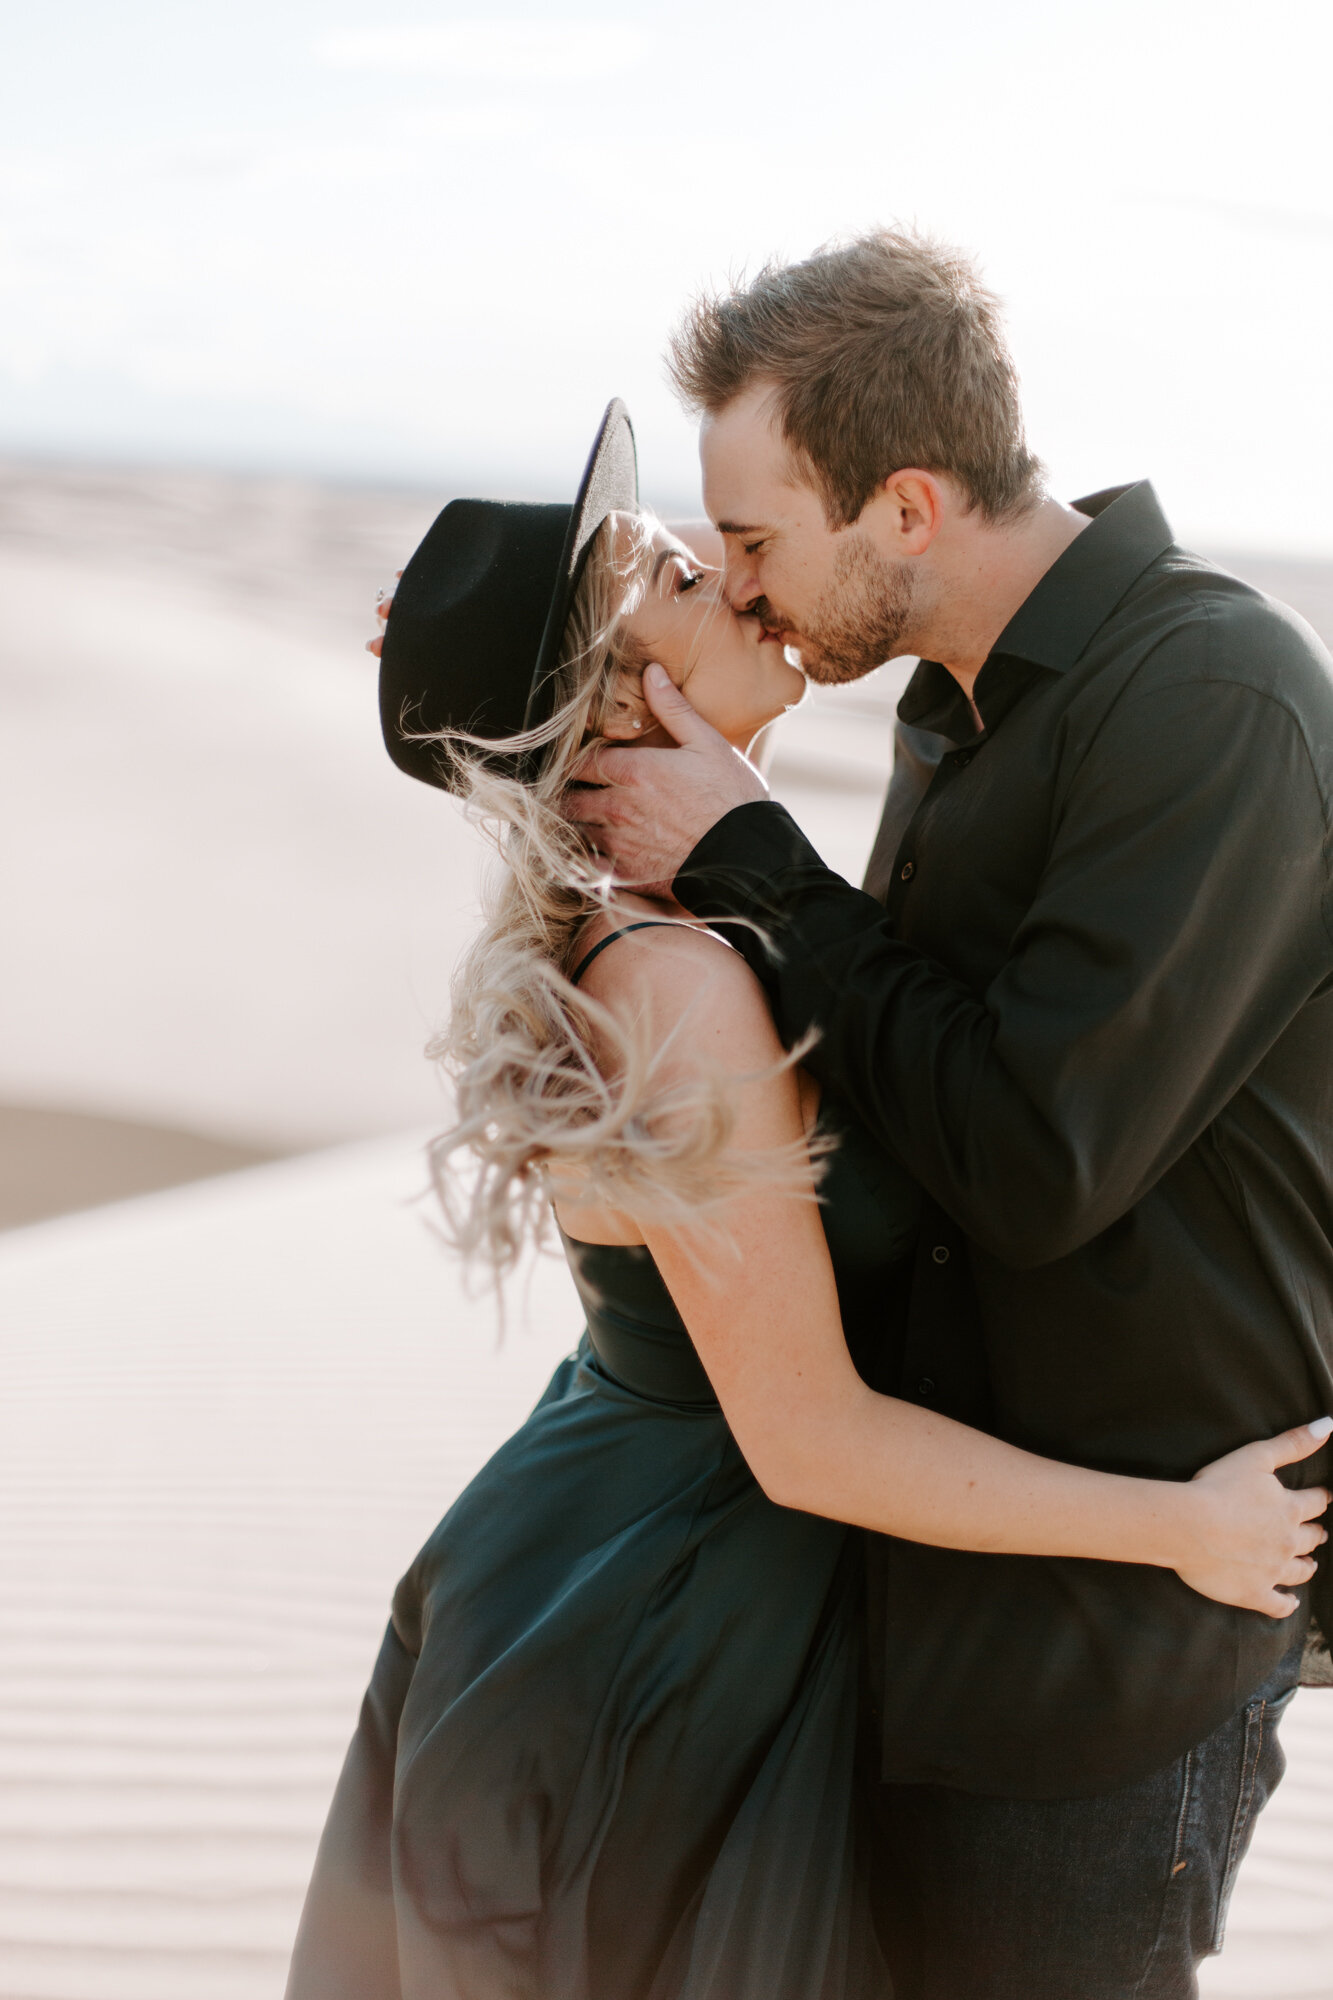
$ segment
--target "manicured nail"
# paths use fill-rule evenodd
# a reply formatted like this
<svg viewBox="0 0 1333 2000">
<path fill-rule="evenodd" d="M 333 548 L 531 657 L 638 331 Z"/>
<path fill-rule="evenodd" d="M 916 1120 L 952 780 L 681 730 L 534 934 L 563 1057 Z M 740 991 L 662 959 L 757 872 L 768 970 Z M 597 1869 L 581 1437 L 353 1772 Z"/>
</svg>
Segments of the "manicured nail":
<svg viewBox="0 0 1333 2000">
<path fill-rule="evenodd" d="M 1325 1415 L 1311 1422 L 1308 1427 L 1312 1436 L 1323 1439 L 1333 1433 L 1333 1416 Z"/>
<path fill-rule="evenodd" d="M 663 666 L 655 662 L 647 665 L 645 669 L 645 680 L 654 687 L 662 689 L 669 685 L 669 678 Z"/>
</svg>

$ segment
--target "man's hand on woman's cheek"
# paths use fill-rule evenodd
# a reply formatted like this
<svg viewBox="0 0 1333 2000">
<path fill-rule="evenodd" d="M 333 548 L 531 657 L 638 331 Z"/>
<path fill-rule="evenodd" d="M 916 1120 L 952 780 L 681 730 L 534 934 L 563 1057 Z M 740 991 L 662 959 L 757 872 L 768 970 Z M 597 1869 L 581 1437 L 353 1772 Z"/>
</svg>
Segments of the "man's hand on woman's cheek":
<svg viewBox="0 0 1333 2000">
<path fill-rule="evenodd" d="M 566 796 L 566 817 L 585 828 L 597 849 L 613 864 L 618 878 L 650 893 L 666 893 L 684 861 L 706 832 L 736 806 L 767 798 L 767 786 L 752 764 L 700 717 L 662 668 L 651 664 L 644 673 L 644 696 L 656 719 L 674 740 L 675 748 L 592 746 L 575 772 L 576 783 L 597 789 L 572 789 Z"/>
</svg>

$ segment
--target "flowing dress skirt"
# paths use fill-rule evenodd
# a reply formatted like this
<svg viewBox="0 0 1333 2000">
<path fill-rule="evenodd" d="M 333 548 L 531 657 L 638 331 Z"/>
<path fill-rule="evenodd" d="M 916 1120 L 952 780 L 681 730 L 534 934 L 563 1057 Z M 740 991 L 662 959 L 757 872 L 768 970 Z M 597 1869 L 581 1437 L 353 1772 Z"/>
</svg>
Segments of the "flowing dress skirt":
<svg viewBox="0 0 1333 2000">
<path fill-rule="evenodd" d="M 404 1577 L 323 1837 L 295 1951 L 287 2000 L 885 2000 L 890 1991 L 860 1881 L 855 1748 L 859 1697 L 860 1565 L 854 1538 L 837 1524 L 773 1505 L 755 1484 L 717 1408 L 682 1407 L 637 1396 L 606 1373 L 584 1345 L 557 1373 L 536 1411 L 463 1493 Z"/>
</svg>

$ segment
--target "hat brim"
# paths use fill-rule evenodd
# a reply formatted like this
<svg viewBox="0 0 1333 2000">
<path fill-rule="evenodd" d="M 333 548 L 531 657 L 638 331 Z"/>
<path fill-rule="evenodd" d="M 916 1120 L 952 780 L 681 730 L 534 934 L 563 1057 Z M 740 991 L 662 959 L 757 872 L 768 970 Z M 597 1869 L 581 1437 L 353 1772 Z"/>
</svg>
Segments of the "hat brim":
<svg viewBox="0 0 1333 2000">
<path fill-rule="evenodd" d="M 639 505 L 637 459 L 633 428 L 625 403 L 614 397 L 604 413 L 574 503 L 557 573 L 557 578 L 533 673 L 523 725 L 525 730 L 540 726 L 553 712 L 556 677 L 566 626 L 591 545 L 604 522 L 614 512 L 637 512 Z"/>
</svg>

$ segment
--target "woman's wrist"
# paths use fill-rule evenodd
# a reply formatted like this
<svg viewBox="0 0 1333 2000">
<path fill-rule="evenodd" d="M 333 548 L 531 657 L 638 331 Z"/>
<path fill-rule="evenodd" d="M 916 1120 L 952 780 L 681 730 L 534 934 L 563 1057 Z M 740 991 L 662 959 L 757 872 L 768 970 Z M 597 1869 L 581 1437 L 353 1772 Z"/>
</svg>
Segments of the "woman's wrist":
<svg viewBox="0 0 1333 2000">
<path fill-rule="evenodd" d="M 1181 1482 L 1162 1479 L 1140 1482 L 1151 1490 L 1149 1540 L 1154 1552 L 1145 1559 L 1153 1565 L 1175 1570 L 1195 1563 L 1212 1550 L 1216 1537 L 1211 1533 L 1213 1509 L 1207 1491 L 1188 1481 Z"/>
<path fill-rule="evenodd" d="M 1060 1527 L 1048 1545 L 1032 1545 L 1027 1552 L 1079 1556 L 1172 1569 L 1194 1560 L 1209 1543 L 1207 1505 L 1200 1506 L 1201 1494 L 1187 1482 L 1107 1473 L 1079 1467 L 1043 1463 L 1043 1473 L 1063 1480 L 1063 1490 L 1049 1496 L 1047 1519 Z"/>
</svg>

